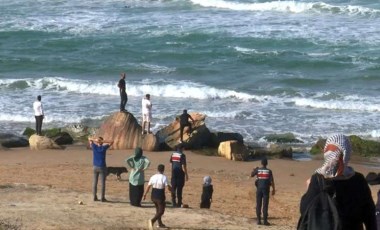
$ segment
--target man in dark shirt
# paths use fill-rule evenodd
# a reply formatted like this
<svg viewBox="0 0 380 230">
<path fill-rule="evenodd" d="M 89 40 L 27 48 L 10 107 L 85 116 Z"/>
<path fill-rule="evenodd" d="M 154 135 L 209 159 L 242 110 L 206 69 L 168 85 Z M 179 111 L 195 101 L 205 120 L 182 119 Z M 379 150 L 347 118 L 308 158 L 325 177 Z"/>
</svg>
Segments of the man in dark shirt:
<svg viewBox="0 0 380 230">
<path fill-rule="evenodd" d="M 182 193 L 185 183 L 188 179 L 187 168 L 186 160 L 186 156 L 183 152 L 184 146 L 181 144 L 179 144 L 176 149 L 177 149 L 176 152 L 172 153 L 172 154 L 170 158 L 170 162 L 172 166 L 171 184 L 172 190 L 172 201 L 173 207 L 181 207 L 182 203 Z"/>
<path fill-rule="evenodd" d="M 268 221 L 268 212 L 269 200 L 270 186 L 272 186 L 272 195 L 275 195 L 275 187 L 273 175 L 271 170 L 267 168 L 268 161 L 266 157 L 261 160 L 262 167 L 257 167 L 252 171 L 251 176 L 252 177 L 257 176 L 255 183 L 256 187 L 257 187 L 256 200 L 256 206 L 257 224 L 260 225 L 262 224 L 261 219 L 261 212 L 263 215 L 263 220 L 264 225 L 271 225 Z"/>
<path fill-rule="evenodd" d="M 183 141 L 183 131 L 185 127 L 189 127 L 189 129 L 188 133 L 190 134 L 192 131 L 192 127 L 190 121 L 189 123 L 189 119 L 192 120 L 192 121 L 194 125 L 194 119 L 188 114 L 186 108 L 180 116 L 179 115 L 180 125 L 180 139 L 182 143 Z"/>
<path fill-rule="evenodd" d="M 125 108 L 126 104 L 128 100 L 127 94 L 126 91 L 126 85 L 125 81 L 126 73 L 121 73 L 119 82 L 118 83 L 119 91 L 121 100 L 120 105 L 120 111 L 123 112 L 128 111 Z"/>
</svg>

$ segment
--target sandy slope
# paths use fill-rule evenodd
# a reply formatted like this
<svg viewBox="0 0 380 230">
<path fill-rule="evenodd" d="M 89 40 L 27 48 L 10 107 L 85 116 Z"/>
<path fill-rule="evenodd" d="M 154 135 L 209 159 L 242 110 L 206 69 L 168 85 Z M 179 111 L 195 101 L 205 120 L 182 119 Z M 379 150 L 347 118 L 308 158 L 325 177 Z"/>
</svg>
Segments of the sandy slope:
<svg viewBox="0 0 380 230">
<path fill-rule="evenodd" d="M 152 203 L 148 201 L 143 203 L 144 208 L 136 208 L 129 205 L 128 194 L 128 175 L 123 173 L 121 182 L 111 175 L 107 178 L 106 196 L 110 203 L 92 202 L 91 186 L 92 180 L 92 153 L 83 146 L 70 146 L 64 150 L 31 151 L 27 148 L 15 149 L 0 151 L 0 219 L 20 226 L 24 229 L 146 229 L 148 218 L 152 217 L 155 211 Z M 189 209 L 168 207 L 163 218 L 164 223 L 172 229 L 295 229 L 299 214 L 298 207 L 300 198 L 305 190 L 305 181 L 320 164 L 320 161 L 299 162 L 279 159 L 269 161 L 269 166 L 274 172 L 277 191 L 275 196 L 271 197 L 269 214 L 272 227 L 257 226 L 254 212 L 255 192 L 253 185 L 253 179 L 249 177 L 251 171 L 260 162 L 234 162 L 218 157 L 210 157 L 198 155 L 186 150 L 189 172 L 189 180 L 184 189 L 184 202 L 190 205 Z M 214 197 L 211 210 L 203 210 L 199 209 L 202 179 L 204 175 L 209 175 L 213 178 L 214 190 Z M 146 180 L 153 175 L 158 164 L 163 163 L 169 168 L 169 160 L 170 152 L 148 152 L 144 154 L 151 160 L 152 164 L 148 171 Z M 117 150 L 110 150 L 107 159 L 108 166 L 123 166 L 123 162 L 126 157 L 132 154 L 132 150 L 123 151 Z M 365 175 L 370 171 L 374 170 L 361 165 L 352 164 L 354 168 Z M 380 186 L 371 186 L 374 197 Z M 165 174 L 170 175 L 169 171 Z M 79 201 L 83 202 L 82 206 Z"/>
</svg>

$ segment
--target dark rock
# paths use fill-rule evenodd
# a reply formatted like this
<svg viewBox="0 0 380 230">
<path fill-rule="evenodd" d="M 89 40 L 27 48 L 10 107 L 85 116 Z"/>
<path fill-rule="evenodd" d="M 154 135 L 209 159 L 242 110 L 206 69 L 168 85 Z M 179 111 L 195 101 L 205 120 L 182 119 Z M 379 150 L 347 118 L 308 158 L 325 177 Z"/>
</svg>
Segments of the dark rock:
<svg viewBox="0 0 380 230">
<path fill-rule="evenodd" d="M 7 133 L 1 133 L 0 136 L 0 144 L 4 147 L 9 148 L 22 147 L 26 147 L 29 145 L 28 140 L 22 137 Z"/>
<path fill-rule="evenodd" d="M 282 134 L 271 134 L 264 137 L 268 142 L 281 143 L 303 143 L 303 142 L 295 138 L 294 134 L 290 133 L 286 133 Z"/>
<path fill-rule="evenodd" d="M 210 132 L 206 126 L 204 121 L 206 117 L 204 114 L 196 113 L 189 113 L 195 121 L 192 127 L 193 132 L 189 136 L 188 132 L 188 126 L 184 130 L 183 138 L 184 144 L 186 149 L 198 149 L 209 144 L 210 140 Z M 160 146 L 164 147 L 168 146 L 170 149 L 174 149 L 179 144 L 180 138 L 180 126 L 178 116 L 173 122 L 168 125 L 157 132 L 158 141 Z"/>
<path fill-rule="evenodd" d="M 241 143 L 244 143 L 244 139 L 242 135 L 238 133 L 234 133 L 218 132 L 212 132 L 210 136 L 210 141 L 209 146 L 212 147 L 218 147 L 221 142 L 230 141 L 235 140 Z"/>
<path fill-rule="evenodd" d="M 61 132 L 56 136 L 52 137 L 53 141 L 54 141 L 59 145 L 66 145 L 73 144 L 73 139 L 70 135 L 69 133 L 65 132 Z"/>
</svg>

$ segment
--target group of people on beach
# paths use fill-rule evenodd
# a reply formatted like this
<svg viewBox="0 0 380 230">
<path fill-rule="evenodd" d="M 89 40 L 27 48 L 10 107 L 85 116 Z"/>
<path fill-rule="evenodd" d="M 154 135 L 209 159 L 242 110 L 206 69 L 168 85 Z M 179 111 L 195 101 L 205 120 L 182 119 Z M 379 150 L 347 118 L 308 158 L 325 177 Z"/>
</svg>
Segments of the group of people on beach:
<svg viewBox="0 0 380 230">
<path fill-rule="evenodd" d="M 321 226 L 331 224 L 334 218 L 325 218 L 310 214 L 314 208 L 317 198 L 326 193 L 333 201 L 337 214 L 337 220 L 333 229 L 352 230 L 378 230 L 377 217 L 380 224 L 380 217 L 377 213 L 375 205 L 367 182 L 363 175 L 348 165 L 352 151 L 349 138 L 341 133 L 328 137 L 323 151 L 324 157 L 324 162 L 307 181 L 307 191 L 302 197 L 300 203 L 300 218 L 297 228 L 298 230 L 309 229 L 325 229 Z M 185 183 L 188 179 L 186 156 L 183 152 L 183 130 L 188 125 L 191 133 L 190 119 L 194 124 L 194 119 L 188 114 L 186 109 L 180 117 L 180 143 L 170 157 L 171 169 L 171 179 L 170 184 L 165 174 L 165 165 L 159 164 L 157 168 L 157 173 L 150 178 L 147 186 L 144 190 L 145 170 L 152 164 L 147 157 L 143 156 L 143 150 L 137 146 L 133 155 L 126 159 L 125 163 L 131 168 L 129 175 L 129 199 L 132 206 L 141 207 L 141 201 L 146 199 L 147 194 L 151 190 L 151 199 L 155 206 L 156 210 L 155 216 L 148 220 L 149 229 L 153 229 L 153 225 L 157 220 L 159 229 L 166 227 L 161 219 L 165 211 L 166 204 L 165 187 L 170 191 L 173 207 L 179 207 L 183 206 L 182 193 Z M 270 192 L 272 186 L 272 196 L 275 195 L 275 185 L 272 171 L 267 167 L 268 159 L 264 157 L 261 161 L 261 167 L 254 168 L 251 173 L 251 177 L 256 177 L 255 183 L 256 189 L 256 212 L 257 224 L 271 225 L 268 221 L 268 212 Z M 101 137 L 88 139 L 93 152 L 93 200 L 107 202 L 105 195 L 107 169 L 106 162 L 106 151 L 113 144 L 113 140 L 105 140 Z M 152 117 L 152 104 L 150 100 L 150 94 L 146 94 L 142 101 L 142 134 L 150 133 L 150 125 Z M 210 208 L 213 192 L 213 187 L 210 176 L 205 176 L 201 198 L 200 208 Z M 41 96 L 39 95 L 33 105 L 36 122 L 36 135 L 42 135 L 41 129 L 44 113 L 41 101 Z M 122 72 L 118 85 L 120 93 L 120 112 L 126 112 L 125 106 L 128 100 L 125 81 L 126 74 Z M 99 177 L 101 184 L 101 198 L 97 198 L 97 188 Z"/>
<path fill-rule="evenodd" d="M 307 192 L 302 196 L 300 204 L 300 220 L 296 229 L 311 229 L 311 225 L 317 222 L 309 213 L 314 201 L 321 193 L 326 191 L 334 200 L 339 218 L 337 228 L 345 230 L 362 230 L 364 225 L 366 230 L 376 230 L 377 226 L 375 205 L 367 182 L 362 174 L 353 170 L 348 164 L 351 156 L 351 144 L 348 137 L 341 134 L 329 136 L 324 147 L 324 163 L 307 182 Z M 264 157 L 261 162 L 262 167 L 256 167 L 251 173 L 251 177 L 256 177 L 255 184 L 257 189 L 256 194 L 256 210 L 257 224 L 271 225 L 268 221 L 268 212 L 270 189 L 272 186 L 272 195 L 275 195 L 275 185 L 272 171 L 267 168 L 268 161 Z M 190 116 L 186 116 L 187 112 L 185 109 L 183 114 L 180 118 L 180 134 L 182 143 L 183 128 L 189 124 L 189 119 L 193 120 Z M 121 99 L 124 93 L 121 87 L 120 92 Z M 330 222 L 322 219 L 322 223 Z M 123 80 L 126 74 L 122 75 Z M 146 125 L 143 121 L 143 127 Z M 319 226 L 317 229 L 323 227 Z"/>
<path fill-rule="evenodd" d="M 169 161 L 171 164 L 171 179 L 170 184 L 164 173 L 165 169 L 164 164 L 159 164 L 157 168 L 157 173 L 150 178 L 144 193 L 145 176 L 145 172 L 151 163 L 149 159 L 143 155 L 143 150 L 139 147 L 135 148 L 134 154 L 125 160 L 126 165 L 132 170 L 129 173 L 129 198 L 131 206 L 141 207 L 142 200 L 146 200 L 147 195 L 151 190 L 151 199 L 154 204 L 157 212 L 153 218 L 148 220 L 149 229 L 153 229 L 153 226 L 156 221 L 158 222 L 157 228 L 166 228 L 162 221 L 162 217 L 165 211 L 166 203 L 165 188 L 171 193 L 172 207 L 184 207 L 182 194 L 185 183 L 188 179 L 187 165 L 186 156 L 183 151 L 184 149 L 184 144 L 178 144 L 175 152 L 172 153 Z M 107 202 L 105 194 L 107 170 L 106 161 L 106 150 L 113 144 L 113 140 L 105 140 L 101 137 L 93 138 L 88 138 L 93 154 L 93 201 Z M 210 208 L 212 199 L 213 189 L 210 176 L 205 176 L 204 181 L 203 192 L 201 198 L 200 208 Z M 97 189 L 99 177 L 101 185 L 101 196 L 99 200 L 97 194 Z"/>
</svg>

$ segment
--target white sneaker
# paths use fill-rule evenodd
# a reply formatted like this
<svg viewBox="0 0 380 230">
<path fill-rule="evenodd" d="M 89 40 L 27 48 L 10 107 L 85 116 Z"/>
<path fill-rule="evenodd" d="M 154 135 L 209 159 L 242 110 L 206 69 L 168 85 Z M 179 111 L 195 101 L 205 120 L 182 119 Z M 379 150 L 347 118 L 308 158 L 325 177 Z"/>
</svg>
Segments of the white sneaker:
<svg viewBox="0 0 380 230">
<path fill-rule="evenodd" d="M 148 222 L 148 228 L 149 230 L 153 230 L 153 224 L 151 219 L 149 219 Z"/>
</svg>

